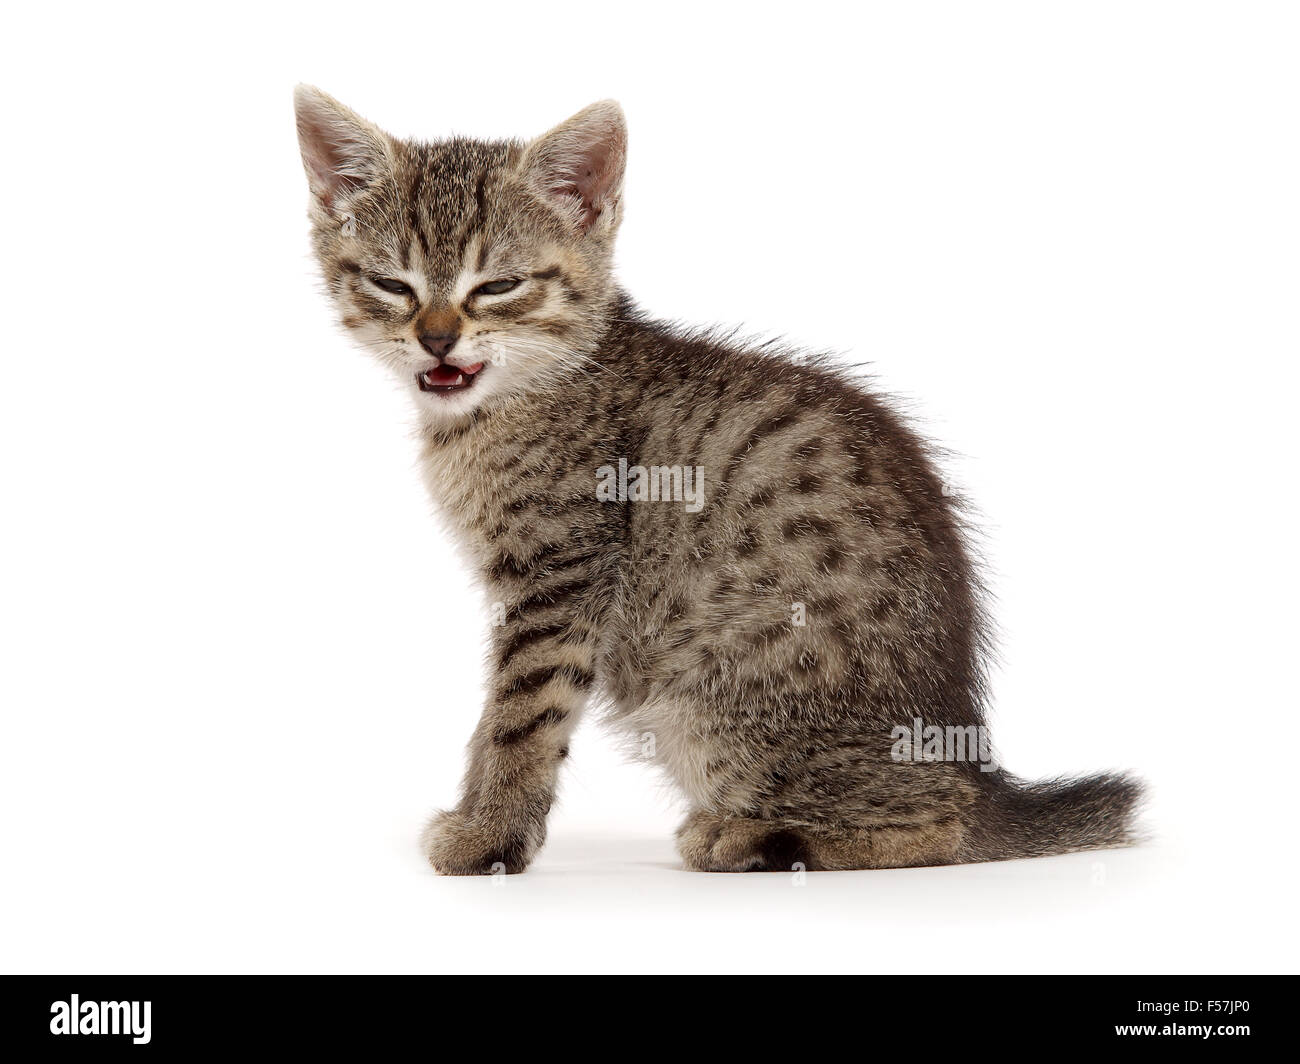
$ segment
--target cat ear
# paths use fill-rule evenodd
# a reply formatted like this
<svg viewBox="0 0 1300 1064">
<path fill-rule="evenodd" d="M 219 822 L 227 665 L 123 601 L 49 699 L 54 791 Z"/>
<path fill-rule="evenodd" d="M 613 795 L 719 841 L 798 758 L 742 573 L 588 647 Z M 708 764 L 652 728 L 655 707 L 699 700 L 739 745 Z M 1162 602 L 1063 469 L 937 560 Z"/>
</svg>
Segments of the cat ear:
<svg viewBox="0 0 1300 1064">
<path fill-rule="evenodd" d="M 530 186 L 578 230 L 584 232 L 596 226 L 607 227 L 616 224 L 626 157 L 627 131 L 621 107 L 614 100 L 604 100 L 591 105 L 531 143 L 526 149 L 522 162 L 522 171 Z"/>
<path fill-rule="evenodd" d="M 334 210 L 338 203 L 375 180 L 391 168 L 391 148 L 389 139 L 384 132 L 313 86 L 299 85 L 295 90 L 295 109 L 301 153 L 311 191 L 327 210 Z"/>
</svg>

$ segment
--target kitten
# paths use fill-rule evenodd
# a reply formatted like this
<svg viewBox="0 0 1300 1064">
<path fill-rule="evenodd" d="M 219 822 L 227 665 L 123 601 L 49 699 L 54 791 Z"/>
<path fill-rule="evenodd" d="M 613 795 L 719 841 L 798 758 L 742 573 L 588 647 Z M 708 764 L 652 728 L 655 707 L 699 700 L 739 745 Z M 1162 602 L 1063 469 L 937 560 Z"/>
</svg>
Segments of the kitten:
<svg viewBox="0 0 1300 1064">
<path fill-rule="evenodd" d="M 490 698 L 471 741 L 461 801 L 426 828 L 422 845 L 436 870 L 455 875 L 523 871 L 542 844 L 560 766 L 579 715 L 593 699 L 670 774 L 692 807 L 676 838 L 687 867 L 711 871 L 874 868 L 998 860 L 1129 844 L 1139 784 L 1118 774 L 1026 784 L 993 764 L 983 723 L 985 638 L 978 583 L 954 500 L 945 493 L 924 445 L 881 400 L 820 360 L 767 346 L 747 347 L 647 319 L 618 287 L 610 271 L 628 137 L 616 103 L 598 102 L 534 141 L 398 141 L 312 87 L 297 90 L 297 127 L 309 183 L 313 245 L 343 326 L 404 383 L 419 411 L 423 468 L 430 490 L 471 555 L 498 611 Z"/>
</svg>

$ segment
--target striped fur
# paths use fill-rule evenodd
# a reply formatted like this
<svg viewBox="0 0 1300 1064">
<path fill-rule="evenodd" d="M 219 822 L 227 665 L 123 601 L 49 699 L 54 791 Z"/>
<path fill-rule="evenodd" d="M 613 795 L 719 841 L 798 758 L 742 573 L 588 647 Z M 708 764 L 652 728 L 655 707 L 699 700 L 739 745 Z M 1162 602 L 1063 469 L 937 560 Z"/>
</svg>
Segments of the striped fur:
<svg viewBox="0 0 1300 1064">
<path fill-rule="evenodd" d="M 978 585 L 955 499 L 945 493 L 925 445 L 884 402 L 820 359 L 648 320 L 615 284 L 610 263 L 619 218 L 626 133 L 616 104 L 598 103 L 534 142 L 396 141 L 315 90 L 299 90 L 299 130 L 310 183 L 314 246 L 342 324 L 410 387 L 422 414 L 422 466 L 431 492 L 458 533 L 499 612 L 490 698 L 473 737 L 461 802 L 427 827 L 424 850 L 441 873 L 520 872 L 542 844 L 560 765 L 583 709 L 596 702 L 632 737 L 650 736 L 654 756 L 693 806 L 678 839 L 687 866 L 704 870 L 895 867 L 1030 856 L 1129 843 L 1137 783 L 1114 775 L 1031 786 L 970 760 L 899 759 L 893 736 L 919 719 L 938 727 L 983 727 L 985 635 Z M 597 470 L 626 464 L 703 470 L 704 504 L 601 500 Z M 485 367 L 465 394 L 429 396 L 413 383 L 428 361 L 417 340 L 430 322 L 459 336 L 451 357 Z M 504 295 L 473 294 L 492 279 L 520 280 Z M 377 290 L 375 276 L 410 285 L 407 298 Z"/>
</svg>

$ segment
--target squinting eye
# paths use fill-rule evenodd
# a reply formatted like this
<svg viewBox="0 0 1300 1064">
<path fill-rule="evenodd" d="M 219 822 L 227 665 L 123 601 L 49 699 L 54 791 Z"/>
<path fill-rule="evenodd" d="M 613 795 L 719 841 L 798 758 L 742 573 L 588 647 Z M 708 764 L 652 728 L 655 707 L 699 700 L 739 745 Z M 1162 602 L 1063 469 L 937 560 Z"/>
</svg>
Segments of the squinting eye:
<svg viewBox="0 0 1300 1064">
<path fill-rule="evenodd" d="M 406 295 L 412 294 L 412 290 L 410 286 L 398 280 L 387 278 L 372 277 L 371 280 L 375 285 L 384 290 L 393 294 Z"/>
<path fill-rule="evenodd" d="M 517 288 L 521 282 L 517 279 L 505 279 L 485 283 L 477 287 L 471 294 L 476 295 L 494 295 L 503 294 Z"/>
</svg>

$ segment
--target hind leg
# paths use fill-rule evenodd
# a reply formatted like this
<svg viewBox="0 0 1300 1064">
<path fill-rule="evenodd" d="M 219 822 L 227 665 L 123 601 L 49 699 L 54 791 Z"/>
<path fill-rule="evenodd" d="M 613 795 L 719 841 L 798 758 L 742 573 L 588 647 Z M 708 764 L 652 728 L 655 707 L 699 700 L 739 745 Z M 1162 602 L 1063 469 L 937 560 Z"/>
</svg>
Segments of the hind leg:
<svg viewBox="0 0 1300 1064">
<path fill-rule="evenodd" d="M 781 747 L 763 768 L 753 768 L 729 791 L 701 801 L 677 833 L 678 846 L 688 868 L 705 871 L 790 870 L 796 863 L 809 870 L 877 869 L 958 863 L 976 791 L 966 765 L 939 761 L 894 761 L 878 736 L 870 733 L 835 744 L 817 743 L 804 750 Z M 735 757 L 729 764 L 745 764 Z"/>
<path fill-rule="evenodd" d="M 786 819 L 764 819 L 697 810 L 688 817 L 677 833 L 678 847 L 688 869 L 717 872 L 792 871 L 798 864 L 808 870 L 839 870 L 906 867 L 955 863 L 964 832 L 956 816 L 915 823 L 884 823 L 872 826 L 816 824 Z"/>
</svg>

